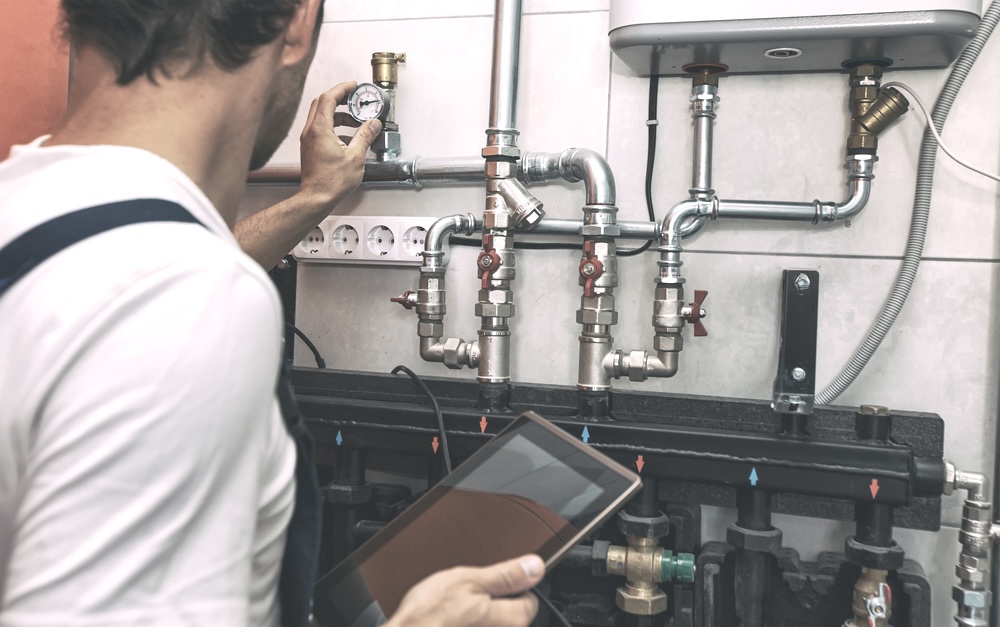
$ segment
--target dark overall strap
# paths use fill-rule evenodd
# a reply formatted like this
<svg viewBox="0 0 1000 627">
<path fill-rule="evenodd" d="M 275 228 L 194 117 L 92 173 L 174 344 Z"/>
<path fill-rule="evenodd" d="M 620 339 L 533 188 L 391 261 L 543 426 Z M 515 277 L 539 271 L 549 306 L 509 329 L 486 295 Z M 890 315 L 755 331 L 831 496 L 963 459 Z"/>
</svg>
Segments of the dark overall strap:
<svg viewBox="0 0 1000 627">
<path fill-rule="evenodd" d="M 313 461 L 313 442 L 300 416 L 292 389 L 288 369 L 286 365 L 282 370 L 277 392 L 288 433 L 296 443 L 296 501 L 287 535 L 278 592 L 282 610 L 283 627 L 305 627 L 308 623 L 319 548 L 320 517 L 321 513 L 317 478 Z M 0 297 L 29 272 L 54 255 L 79 242 L 104 232 L 128 225 L 151 222 L 174 222 L 202 224 L 181 205 L 160 199 L 136 199 L 92 207 L 65 214 L 28 230 L 0 250 Z"/>
<path fill-rule="evenodd" d="M 175 203 L 159 199 L 136 199 L 92 207 L 68 213 L 34 227 L 18 237 L 0 250 L 0 296 L 37 266 L 49 258 L 74 244 L 98 234 L 126 225 L 149 222 L 183 222 L 201 224 L 187 210 Z"/>
</svg>

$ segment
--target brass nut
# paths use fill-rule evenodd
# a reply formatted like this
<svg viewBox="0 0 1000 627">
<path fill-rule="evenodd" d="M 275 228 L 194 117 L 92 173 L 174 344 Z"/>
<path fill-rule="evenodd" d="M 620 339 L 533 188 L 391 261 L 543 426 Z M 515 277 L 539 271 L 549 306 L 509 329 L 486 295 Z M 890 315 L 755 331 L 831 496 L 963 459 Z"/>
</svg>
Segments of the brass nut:
<svg viewBox="0 0 1000 627">
<path fill-rule="evenodd" d="M 487 302 L 495 304 L 510 303 L 513 301 L 513 293 L 511 290 L 481 289 L 478 295 L 478 300 L 482 302 Z"/>
<path fill-rule="evenodd" d="M 396 131 L 384 131 L 376 137 L 371 146 L 374 152 L 401 151 L 401 134 Z"/>
<path fill-rule="evenodd" d="M 489 211 L 485 212 L 483 217 L 484 229 L 507 229 L 511 228 L 513 224 L 511 215 L 506 209 L 506 205 L 501 199 L 500 204 L 500 211 Z"/>
<path fill-rule="evenodd" d="M 583 225 L 580 229 L 580 234 L 585 237 L 615 237 L 619 236 L 621 232 L 619 227 L 615 225 L 599 224 L 595 224 L 593 225 Z"/>
<path fill-rule="evenodd" d="M 992 597 L 990 590 L 970 590 L 954 585 L 952 594 L 953 600 L 966 607 L 975 608 L 990 608 Z"/>
<path fill-rule="evenodd" d="M 988 568 L 989 560 L 985 558 L 964 554 L 960 554 L 959 562 L 961 566 L 976 569 L 983 569 Z"/>
<path fill-rule="evenodd" d="M 875 136 L 868 134 L 855 133 L 850 135 L 848 139 L 847 146 L 848 150 L 877 150 L 877 139 Z"/>
<path fill-rule="evenodd" d="M 619 314 L 615 311 L 583 309 L 577 311 L 577 324 L 612 325 L 617 324 Z"/>
<path fill-rule="evenodd" d="M 655 301 L 682 301 L 684 297 L 683 294 L 683 288 L 676 286 L 658 286 L 655 291 Z"/>
<path fill-rule="evenodd" d="M 475 315 L 478 317 L 499 317 L 506 318 L 514 316 L 515 308 L 513 304 L 509 303 L 477 303 L 475 307 Z"/>
<path fill-rule="evenodd" d="M 959 565 L 961 566 L 956 566 L 955 572 L 959 579 L 966 582 L 977 584 L 984 583 L 986 578 L 984 572 L 975 568 Z"/>
<path fill-rule="evenodd" d="M 864 77 L 873 76 L 879 79 L 883 74 L 882 67 L 873 63 L 862 63 L 851 68 L 851 77 Z"/>
<path fill-rule="evenodd" d="M 516 146 L 488 146 L 483 148 L 481 153 L 484 158 L 497 157 L 503 158 L 518 159 L 521 153 Z"/>
<path fill-rule="evenodd" d="M 683 346 L 683 339 L 681 335 L 677 334 L 658 334 L 654 336 L 654 349 L 658 352 L 678 352 L 682 350 Z"/>
<path fill-rule="evenodd" d="M 615 300 L 613 295 L 609 294 L 599 294 L 592 296 L 583 296 L 581 299 L 581 308 L 585 309 L 606 310 L 613 310 L 615 307 Z"/>
<path fill-rule="evenodd" d="M 443 362 L 449 369 L 461 369 L 463 364 L 460 361 L 460 357 L 464 352 L 464 346 L 465 342 L 459 338 L 450 338 L 445 341 L 443 348 Z"/>
<path fill-rule="evenodd" d="M 443 322 L 430 322 L 422 321 L 418 323 L 418 337 L 440 337 L 443 333 Z"/>
<path fill-rule="evenodd" d="M 536 226 L 541 221 L 545 214 L 540 205 L 532 208 L 526 212 L 519 214 L 517 221 L 517 226 L 522 229 L 530 229 Z"/>
<path fill-rule="evenodd" d="M 642 597 L 633 595 L 626 592 L 624 588 L 618 588 L 616 592 L 616 603 L 621 610 L 629 614 L 641 616 L 650 616 L 662 613 L 667 610 L 667 597 L 662 591 L 658 591 L 658 593 L 648 597 Z"/>
<path fill-rule="evenodd" d="M 963 519 L 971 521 L 983 523 L 984 522 L 988 523 L 992 522 L 991 509 L 987 508 L 972 507 L 966 504 L 963 508 Z M 988 530 L 988 526 L 983 529 Z"/>
<path fill-rule="evenodd" d="M 485 165 L 485 174 L 487 178 L 509 178 L 515 176 L 516 170 L 515 162 L 510 161 L 488 161 Z"/>
</svg>

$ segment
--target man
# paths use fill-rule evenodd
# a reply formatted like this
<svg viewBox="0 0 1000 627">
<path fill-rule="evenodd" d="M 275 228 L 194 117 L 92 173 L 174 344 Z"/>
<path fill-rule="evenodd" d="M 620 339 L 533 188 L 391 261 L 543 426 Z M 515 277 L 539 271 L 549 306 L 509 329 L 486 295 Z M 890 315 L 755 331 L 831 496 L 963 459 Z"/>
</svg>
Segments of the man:
<svg viewBox="0 0 1000 627">
<path fill-rule="evenodd" d="M 48 223 L 89 207 L 133 207 L 138 199 L 180 206 L 189 220 L 144 222 L 109 229 L 64 248 L 0 290 L 0 625 L 275 625 L 283 613 L 277 589 L 289 522 L 296 507 L 296 452 L 275 397 L 283 319 L 276 294 L 260 266 L 273 264 L 360 183 L 367 148 L 380 129 L 376 121 L 362 126 L 348 145 L 338 140 L 333 128 L 343 121 L 335 108 L 354 85 L 339 84 L 313 102 L 302 138 L 303 188 L 294 198 L 233 227 L 248 168 L 261 167 L 288 132 L 315 48 L 322 7 L 318 0 L 62 0 L 66 31 L 76 55 L 68 112 L 52 135 L 14 150 L 0 166 L 0 250 Z M 537 610 L 534 598 L 524 594 L 544 574 L 541 559 L 529 556 L 485 569 L 457 569 L 433 576 L 410 591 L 390 625 L 526 625 Z"/>
</svg>

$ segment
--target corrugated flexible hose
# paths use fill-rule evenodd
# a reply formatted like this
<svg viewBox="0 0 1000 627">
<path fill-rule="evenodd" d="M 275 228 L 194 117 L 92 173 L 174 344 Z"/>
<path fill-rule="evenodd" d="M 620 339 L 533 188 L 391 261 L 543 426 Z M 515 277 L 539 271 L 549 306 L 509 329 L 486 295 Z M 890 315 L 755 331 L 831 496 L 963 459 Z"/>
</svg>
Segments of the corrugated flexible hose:
<svg viewBox="0 0 1000 627">
<path fill-rule="evenodd" d="M 929 129 L 924 132 L 921 145 L 914 203 L 910 229 L 902 264 L 889 296 L 873 326 L 849 362 L 831 383 L 816 396 L 815 403 L 821 405 L 830 404 L 852 384 L 865 367 L 890 330 L 906 301 L 917 274 L 924 246 L 931 204 L 933 181 L 938 145 Z M 963 51 L 954 65 L 931 114 L 934 126 L 941 131 L 961 87 L 989 37 L 1000 19 L 1000 0 L 994 0 L 982 18 L 976 34 Z"/>
</svg>

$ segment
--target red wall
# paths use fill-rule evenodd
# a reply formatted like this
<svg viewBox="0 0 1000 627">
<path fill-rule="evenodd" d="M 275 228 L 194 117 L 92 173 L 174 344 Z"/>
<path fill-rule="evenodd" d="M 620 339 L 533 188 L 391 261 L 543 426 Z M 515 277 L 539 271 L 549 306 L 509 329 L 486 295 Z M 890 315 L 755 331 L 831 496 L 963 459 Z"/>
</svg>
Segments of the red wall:
<svg viewBox="0 0 1000 627">
<path fill-rule="evenodd" d="M 0 160 L 6 158 L 11 145 L 29 141 L 52 130 L 65 109 L 68 79 L 68 44 L 63 43 L 59 29 L 59 0 L 0 0 L 0 118 Z"/>
</svg>

